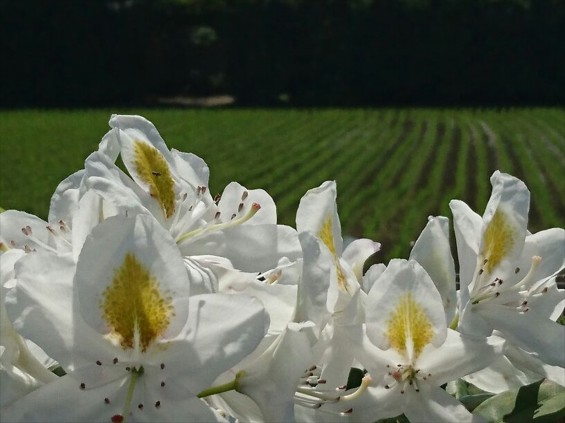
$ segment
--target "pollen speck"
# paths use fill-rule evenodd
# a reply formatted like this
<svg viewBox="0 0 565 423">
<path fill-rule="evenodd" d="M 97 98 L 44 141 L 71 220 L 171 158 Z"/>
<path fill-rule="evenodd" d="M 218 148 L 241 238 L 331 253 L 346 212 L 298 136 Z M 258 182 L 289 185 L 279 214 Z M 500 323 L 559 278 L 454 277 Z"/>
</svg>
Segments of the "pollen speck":
<svg viewBox="0 0 565 423">
<path fill-rule="evenodd" d="M 387 336 L 392 347 L 405 357 L 415 359 L 427 344 L 431 342 L 433 335 L 432 325 L 422 306 L 414 299 L 411 292 L 408 292 L 399 299 L 394 310 L 391 314 L 387 327 Z"/>
<path fill-rule="evenodd" d="M 127 253 L 125 257 L 123 263 L 115 272 L 112 282 L 103 293 L 103 299 L 101 303 L 102 313 L 112 332 L 120 341 L 121 346 L 125 349 L 134 348 L 134 341 L 136 329 L 139 333 L 139 341 L 142 352 L 167 329 L 173 309 L 171 297 L 163 295 L 160 289 L 159 283 L 133 254 Z"/>
</svg>

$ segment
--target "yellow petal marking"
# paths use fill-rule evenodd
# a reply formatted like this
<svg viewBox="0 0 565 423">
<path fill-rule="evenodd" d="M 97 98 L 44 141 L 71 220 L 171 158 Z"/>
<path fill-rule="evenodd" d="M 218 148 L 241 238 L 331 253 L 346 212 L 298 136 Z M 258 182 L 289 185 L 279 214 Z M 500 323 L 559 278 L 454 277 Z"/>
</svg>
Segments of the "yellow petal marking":
<svg viewBox="0 0 565 423">
<path fill-rule="evenodd" d="M 171 217 L 175 210 L 175 203 L 174 182 L 168 165 L 162 154 L 154 147 L 143 141 L 137 140 L 134 143 L 134 165 L 140 179 L 149 186 L 149 194 L 159 202 L 167 218 Z"/>
<path fill-rule="evenodd" d="M 339 288 L 348 293 L 348 286 L 345 275 L 341 266 L 339 262 L 339 256 L 338 258 L 333 236 L 332 217 L 328 216 L 323 223 L 318 235 L 330 251 L 333 257 L 336 268 L 338 283 Z"/>
<path fill-rule="evenodd" d="M 101 306 L 104 318 L 111 329 L 111 335 L 117 338 L 124 349 L 130 349 L 135 347 L 134 343 L 138 341 L 143 352 L 150 344 L 163 334 L 169 325 L 170 319 L 173 314 L 172 298 L 163 296 L 158 282 L 133 254 L 127 253 L 122 264 L 115 272 L 112 282 L 103 292 Z"/>
<path fill-rule="evenodd" d="M 320 238 L 324 243 L 330 251 L 335 258 L 337 255 L 333 236 L 332 217 L 330 216 L 325 219 L 320 230 L 319 235 Z"/>
<path fill-rule="evenodd" d="M 510 220 L 506 214 L 499 209 L 497 209 L 486 229 L 484 234 L 483 247 L 481 254 L 487 261 L 484 269 L 487 273 L 491 273 L 509 253 L 515 245 L 517 232 L 515 228 L 511 225 Z"/>
<path fill-rule="evenodd" d="M 413 360 L 415 360 L 426 345 L 431 342 L 433 335 L 432 324 L 423 308 L 413 297 L 411 292 L 407 292 L 400 297 L 393 312 L 391 312 L 390 317 L 387 323 L 387 337 L 392 347 L 396 350 L 404 357 Z"/>
</svg>

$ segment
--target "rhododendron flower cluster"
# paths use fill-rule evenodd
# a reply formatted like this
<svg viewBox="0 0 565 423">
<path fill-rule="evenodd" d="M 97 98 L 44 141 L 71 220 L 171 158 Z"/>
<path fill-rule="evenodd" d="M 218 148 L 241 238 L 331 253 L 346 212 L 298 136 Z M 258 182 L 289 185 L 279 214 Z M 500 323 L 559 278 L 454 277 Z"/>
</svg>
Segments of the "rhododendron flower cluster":
<svg viewBox="0 0 565 423">
<path fill-rule="evenodd" d="M 143 117 L 113 115 L 108 132 L 82 168 L 61 182 L 52 197 L 47 222 L 23 211 L 8 210 L 0 213 L 0 367 L 0 421 L 5 422 L 58 422 L 215 421 L 266 422 L 371 421 L 403 415 L 411 422 L 483 421 L 450 392 L 450 383 L 468 383 L 493 394 L 546 378 L 565 387 L 565 327 L 556 322 L 565 307 L 565 292 L 555 283 L 565 264 L 565 231 L 558 227 L 533 234 L 527 230 L 530 195 L 525 183 L 514 177 L 497 171 L 491 176 L 492 193 L 482 217 L 460 200 L 451 201 L 457 260 L 452 255 L 448 217 L 429 217 L 408 258 L 370 265 L 367 259 L 380 250 L 379 240 L 357 239 L 345 244 L 338 212 L 336 182 L 327 181 L 303 194 L 297 211 L 295 228 L 277 223 L 276 205 L 268 193 L 232 182 L 214 198 L 208 186 L 209 170 L 204 160 L 192 154 L 168 148 L 155 127 Z"/>
</svg>

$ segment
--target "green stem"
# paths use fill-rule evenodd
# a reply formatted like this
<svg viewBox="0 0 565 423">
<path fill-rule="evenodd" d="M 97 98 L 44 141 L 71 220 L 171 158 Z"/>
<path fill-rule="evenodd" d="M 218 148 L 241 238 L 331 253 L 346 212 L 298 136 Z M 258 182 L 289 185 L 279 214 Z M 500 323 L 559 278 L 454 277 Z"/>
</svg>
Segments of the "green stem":
<svg viewBox="0 0 565 423">
<path fill-rule="evenodd" d="M 236 379 L 224 384 L 208 388 L 204 390 L 197 395 L 200 398 L 202 398 L 221 393 L 226 392 L 237 389 L 237 379 Z"/>
<path fill-rule="evenodd" d="M 456 313 L 456 314 L 451 322 L 449 326 L 450 329 L 456 330 L 457 327 L 459 322 L 459 313 Z"/>
<path fill-rule="evenodd" d="M 130 410 L 131 403 L 135 389 L 136 384 L 138 379 L 144 372 L 143 365 L 138 369 L 132 367 L 131 373 L 131 377 L 125 402 L 123 414 L 123 423 L 125 422 Z"/>
</svg>

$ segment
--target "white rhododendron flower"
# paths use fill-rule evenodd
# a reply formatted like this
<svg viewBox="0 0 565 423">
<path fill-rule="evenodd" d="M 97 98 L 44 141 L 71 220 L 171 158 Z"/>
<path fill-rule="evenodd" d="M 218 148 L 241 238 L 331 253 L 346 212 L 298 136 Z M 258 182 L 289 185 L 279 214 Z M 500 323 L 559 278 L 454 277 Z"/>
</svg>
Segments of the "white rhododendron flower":
<svg viewBox="0 0 565 423">
<path fill-rule="evenodd" d="M 477 421 L 482 420 L 467 411 L 465 407 L 443 390 L 440 385 L 480 369 L 493 361 L 502 350 L 502 340 L 468 337 L 446 328 L 445 314 L 440 294 L 425 270 L 416 261 L 392 260 L 386 269 L 374 283 L 367 300 L 367 310 L 366 337 L 363 333 L 349 334 L 359 342 L 359 359 L 368 371 L 366 376 L 367 394 L 351 404 L 351 413 L 357 421 L 373 421 L 380 418 L 393 417 L 403 413 L 412 421 L 430 422 Z"/>
<path fill-rule="evenodd" d="M 34 253 L 19 261 L 16 271 L 17 284 L 10 310 L 16 328 L 23 334 L 43 346 L 47 353 L 56 358 L 68 374 L 14 403 L 5 411 L 6 419 L 22 421 L 50 419 L 60 421 L 181 421 L 187 419 L 212 421 L 221 418 L 197 396 L 221 373 L 239 361 L 254 349 L 263 337 L 269 321 L 260 302 L 246 296 L 232 296 L 216 294 L 190 296 L 190 282 L 181 257 L 172 238 L 150 218 L 138 216 L 134 218 L 116 217 L 108 219 L 96 227 L 85 243 L 76 265 L 69 258 L 45 253 Z M 218 317 L 225 313 L 231 317 L 218 325 Z M 53 396 L 65 399 L 63 404 L 52 401 Z"/>
<path fill-rule="evenodd" d="M 117 213 L 130 215 L 139 213 L 151 215 L 170 232 L 184 256 L 216 255 L 229 259 L 234 267 L 240 270 L 263 272 L 275 267 L 282 256 L 293 260 L 299 258 L 300 250 L 295 231 L 289 227 L 276 224 L 276 207 L 271 197 L 263 189 L 248 190 L 236 182 L 230 183 L 218 198 L 213 198 L 208 187 L 209 168 L 202 159 L 194 155 L 169 149 L 152 123 L 139 116 L 114 115 L 110 121 L 111 130 L 106 136 L 99 151 L 92 154 L 86 161 L 86 171 L 85 184 L 117 208 Z M 124 173 L 114 162 L 119 154 L 129 174 Z M 207 265 L 195 259 L 194 266 Z"/>
<path fill-rule="evenodd" d="M 562 313 L 565 297 L 564 292 L 557 289 L 555 275 L 565 266 L 565 230 L 557 228 L 545 230 L 535 234 L 528 234 L 527 225 L 530 195 L 524 183 L 518 179 L 496 171 L 491 178 L 493 191 L 482 218 L 471 210 L 464 202 L 454 200 L 450 204 L 453 212 L 460 266 L 461 292 L 461 307 L 458 330 L 465 333 L 488 335 L 495 329 L 514 345 L 534 354 L 548 365 L 565 367 L 565 350 L 562 343 L 565 338 L 565 327 L 553 321 Z"/>
</svg>

